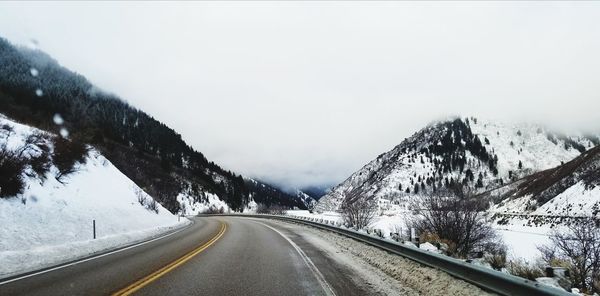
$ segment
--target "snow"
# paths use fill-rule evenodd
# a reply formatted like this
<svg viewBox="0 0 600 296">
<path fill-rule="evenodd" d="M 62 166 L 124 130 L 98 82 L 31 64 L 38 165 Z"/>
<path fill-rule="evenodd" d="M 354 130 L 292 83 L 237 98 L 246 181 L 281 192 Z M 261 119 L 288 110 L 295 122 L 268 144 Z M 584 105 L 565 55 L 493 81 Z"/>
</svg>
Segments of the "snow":
<svg viewBox="0 0 600 296">
<path fill-rule="evenodd" d="M 552 213 L 558 213 L 562 215 L 575 216 L 592 216 L 594 209 L 597 209 L 600 202 L 600 187 L 595 187 L 587 190 L 584 182 L 580 181 L 555 197 L 548 202 L 544 204 L 531 214 L 537 214 L 542 215 Z"/>
<path fill-rule="evenodd" d="M 542 205 L 534 211 L 526 211 L 528 206 L 536 205 L 536 201 L 529 194 L 515 199 L 507 199 L 494 206 L 489 210 L 494 213 L 513 214 L 520 214 L 532 216 L 550 216 L 554 215 L 558 216 L 579 217 L 589 217 L 599 214 L 597 213 L 600 209 L 600 187 L 586 188 L 584 181 L 579 181 Z"/>
<path fill-rule="evenodd" d="M 244 208 L 243 213 L 256 213 L 256 212 L 258 208 L 258 205 L 252 198 Z"/>
<path fill-rule="evenodd" d="M 393 149 L 377 157 L 336 187 L 328 194 L 320 199 L 315 209 L 323 214 L 312 214 L 296 212 L 292 215 L 315 217 L 319 219 L 332 220 L 339 205 L 347 194 L 376 198 L 379 206 L 379 212 L 370 228 L 379 229 L 387 238 L 390 233 L 409 232 L 404 225 L 404 217 L 410 216 L 409 205 L 418 202 L 423 195 L 422 190 L 414 194 L 414 184 L 420 178 L 434 177 L 439 181 L 439 172 L 433 174 L 435 160 L 441 160 L 440 156 L 434 156 L 430 161 L 420 149 L 432 143 L 439 142 L 440 137 L 447 132 L 447 124 L 443 121 L 426 127 L 401 143 Z M 563 137 L 539 125 L 528 123 L 511 123 L 469 118 L 469 126 L 472 133 L 478 137 L 488 152 L 498 157 L 497 167 L 498 175 L 494 175 L 492 171 L 469 151 L 465 150 L 466 163 L 464 170 L 471 169 L 476 180 L 482 174 L 484 188 L 477 189 L 480 191 L 491 190 L 509 182 L 514 188 L 523 181 L 514 181 L 521 177 L 565 163 L 580 155 L 580 151 L 571 146 L 574 142 L 588 149 L 594 145 L 589 139 L 576 135 Z M 540 256 L 537 246 L 549 244 L 549 235 L 553 227 L 561 227 L 560 221 L 541 218 L 529 223 L 526 215 L 545 216 L 557 215 L 575 217 L 598 215 L 600 211 L 600 187 L 588 188 L 580 181 L 538 208 L 535 198 L 529 195 L 509 200 L 504 200 L 499 204 L 493 205 L 489 211 L 490 217 L 495 214 L 510 215 L 509 224 L 494 225 L 508 247 L 510 258 L 521 259 L 532 262 Z M 467 176 L 455 169 L 448 172 L 443 172 L 441 179 L 450 178 L 461 180 Z M 465 124 L 468 118 L 460 118 Z M 410 194 L 404 191 L 410 186 Z M 500 190 L 509 190 L 507 186 Z M 500 194 L 499 189 L 493 194 Z"/>
<path fill-rule="evenodd" d="M 464 170 L 471 169 L 476 180 L 481 172 L 484 186 L 479 191 L 492 189 L 498 187 L 500 178 L 506 183 L 519 178 L 541 170 L 548 169 L 569 161 L 581 153 L 554 134 L 548 132 L 543 126 L 527 123 L 509 123 L 478 119 L 471 120 L 469 125 L 472 133 L 478 137 L 489 153 L 498 156 L 497 176 L 479 159 L 466 150 L 466 164 Z M 405 207 L 409 201 L 420 197 L 419 193 L 414 193 L 414 183 L 418 181 L 419 175 L 422 179 L 434 176 L 434 160 L 441 161 L 441 156 L 434 156 L 431 160 L 418 150 L 427 146 L 447 131 L 444 122 L 439 122 L 423 129 L 401 143 L 393 149 L 377 157 L 336 187 L 329 193 L 320 199 L 316 207 L 319 210 L 336 210 L 348 192 L 384 199 Z M 594 145 L 587 139 L 572 135 L 569 139 L 589 149 Z M 466 175 L 457 170 L 443 173 L 443 178 L 463 179 Z M 406 188 L 410 188 L 410 193 L 405 192 Z M 464 123 L 468 118 L 461 118 Z"/>
<path fill-rule="evenodd" d="M 92 149 L 85 164 L 79 166 L 79 171 L 64 178 L 64 184 L 54 179 L 55 167 L 48 173 L 44 182 L 32 177 L 26 177 L 26 189 L 20 196 L 0 199 L 0 263 L 0 277 L 32 270 L 85 256 L 99 251 L 117 247 L 152 236 L 157 235 L 171 229 L 190 223 L 187 219 L 180 219 L 158 204 L 158 213 L 148 210 L 138 202 L 138 195 L 151 198 L 114 166 L 96 150 Z M 12 122 L 4 117 L 0 117 L 0 125 L 10 125 L 15 131 L 7 137 L 0 134 L 0 144 L 6 143 L 7 148 L 14 149 L 22 145 L 28 134 L 40 131 L 30 127 Z M 92 220 L 96 221 L 96 241 L 92 236 Z"/>
<path fill-rule="evenodd" d="M 528 262 L 533 262 L 540 257 L 540 253 L 536 247 L 550 244 L 549 236 L 551 229 L 546 227 L 531 227 L 515 225 L 507 225 L 509 226 L 496 227 L 496 229 L 501 236 L 508 249 L 507 258 L 515 260 L 522 259 Z"/>
<path fill-rule="evenodd" d="M 487 137 L 490 143 L 486 148 L 492 147 L 498 156 L 498 171 L 507 178 L 509 170 L 517 171 L 519 160 L 525 169 L 531 172 L 535 172 L 560 165 L 562 161 L 566 162 L 581 154 L 579 151 L 571 147 L 566 150 L 561 140 L 554 144 L 548 139 L 545 128 L 539 125 L 528 123 L 518 123 L 514 124 L 484 120 L 479 119 L 477 124 L 471 122 L 470 126 L 474 134 L 478 134 L 482 141 Z M 592 146 L 584 140 L 582 144 L 588 148 Z"/>
<path fill-rule="evenodd" d="M 550 244 L 549 235 L 553 229 L 545 225 L 539 227 L 527 226 L 521 225 L 527 222 L 523 220 L 515 219 L 509 225 L 493 225 L 508 248 L 508 258 L 514 260 L 522 259 L 528 262 L 533 262 L 541 256 L 536 246 L 546 245 Z M 403 233 L 406 238 L 409 231 L 405 224 L 405 218 L 411 214 L 407 211 L 403 212 L 397 212 L 392 215 L 380 215 L 375 217 L 373 223 L 367 228 L 381 230 L 385 238 L 390 238 L 392 233 Z M 309 211 L 297 210 L 287 211 L 287 215 L 291 216 L 321 219 L 327 222 L 342 222 L 340 214 L 336 212 L 312 213 L 312 215 Z M 427 246 L 423 247 L 423 243 L 420 248 L 427 248 Z M 432 245 L 432 250 L 437 248 Z"/>
<path fill-rule="evenodd" d="M 314 206 L 317 202 L 316 200 L 304 192 L 298 189 L 296 191 L 296 196 L 300 198 L 305 206 L 308 208 L 313 208 Z"/>
<path fill-rule="evenodd" d="M 198 201 L 194 201 L 194 196 L 181 192 L 177 197 L 182 209 L 182 214 L 187 215 L 197 215 L 203 213 L 207 210 L 212 206 L 218 209 L 223 208 L 224 212 L 229 212 L 231 211 L 227 204 L 223 201 L 215 194 L 209 193 L 205 193 L 207 200 L 206 202 Z"/>
<path fill-rule="evenodd" d="M 439 249 L 438 251 L 438 248 L 432 244 L 428 242 L 426 242 L 419 245 L 419 248 L 423 250 L 437 253 L 441 253 Z"/>
</svg>

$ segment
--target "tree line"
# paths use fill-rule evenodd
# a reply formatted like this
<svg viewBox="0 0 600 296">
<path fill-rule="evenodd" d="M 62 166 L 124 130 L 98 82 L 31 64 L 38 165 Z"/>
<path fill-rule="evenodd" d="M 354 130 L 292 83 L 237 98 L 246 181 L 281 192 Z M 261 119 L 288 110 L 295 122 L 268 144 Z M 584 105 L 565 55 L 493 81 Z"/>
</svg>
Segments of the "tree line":
<svg viewBox="0 0 600 296">
<path fill-rule="evenodd" d="M 115 166 L 172 212 L 179 212 L 179 204 L 175 197 L 191 183 L 200 191 L 214 193 L 224 200 L 233 210 L 242 210 L 249 201 L 251 196 L 255 199 L 274 199 L 281 198 L 283 203 L 300 207 L 305 207 L 291 196 L 278 192 L 274 198 L 272 192 L 258 192 L 248 187 L 243 177 L 225 169 L 210 161 L 200 152 L 195 150 L 184 142 L 181 135 L 163 123 L 142 111 L 133 107 L 116 96 L 98 89 L 84 77 L 61 66 L 53 59 L 41 51 L 15 47 L 0 37 L 0 112 L 18 121 L 46 130 L 59 133 L 61 128 L 68 128 L 72 141 L 91 144 L 99 149 Z M 64 120 L 64 124 L 58 127 L 51 118 L 58 113 Z"/>
</svg>

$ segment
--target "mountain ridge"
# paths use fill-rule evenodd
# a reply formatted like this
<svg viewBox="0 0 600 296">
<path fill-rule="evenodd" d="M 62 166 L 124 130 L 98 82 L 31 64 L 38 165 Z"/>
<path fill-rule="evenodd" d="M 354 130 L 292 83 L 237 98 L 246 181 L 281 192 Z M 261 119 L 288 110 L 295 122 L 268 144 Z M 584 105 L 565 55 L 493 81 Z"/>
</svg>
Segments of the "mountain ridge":
<svg viewBox="0 0 600 296">
<path fill-rule="evenodd" d="M 448 187 L 456 183 L 473 188 L 477 192 L 493 189 L 535 172 L 550 168 L 572 159 L 600 142 L 597 137 L 580 135 L 571 136 L 555 133 L 539 125 L 526 123 L 522 124 L 508 124 L 492 121 L 479 120 L 475 117 L 454 117 L 449 119 L 434 122 L 415 133 L 387 152 L 381 154 L 334 188 L 320 200 L 316 207 L 317 211 L 328 211 L 337 210 L 342 200 L 350 196 L 386 199 L 397 203 L 404 204 L 413 197 L 432 192 L 444 187 Z"/>
</svg>

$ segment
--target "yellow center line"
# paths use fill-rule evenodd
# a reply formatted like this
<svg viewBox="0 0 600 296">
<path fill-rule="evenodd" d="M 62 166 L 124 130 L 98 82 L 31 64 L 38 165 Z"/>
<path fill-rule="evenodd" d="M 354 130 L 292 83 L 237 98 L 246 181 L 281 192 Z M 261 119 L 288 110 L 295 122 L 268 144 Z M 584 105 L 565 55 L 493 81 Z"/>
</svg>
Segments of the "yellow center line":
<svg viewBox="0 0 600 296">
<path fill-rule="evenodd" d="M 185 263 L 209 247 L 222 237 L 228 227 L 225 223 L 221 222 L 221 227 L 218 233 L 210 240 L 204 244 L 193 250 L 176 260 L 170 263 L 156 271 L 145 277 L 122 289 L 112 294 L 113 296 L 130 295 L 166 274 L 181 265 Z"/>
</svg>

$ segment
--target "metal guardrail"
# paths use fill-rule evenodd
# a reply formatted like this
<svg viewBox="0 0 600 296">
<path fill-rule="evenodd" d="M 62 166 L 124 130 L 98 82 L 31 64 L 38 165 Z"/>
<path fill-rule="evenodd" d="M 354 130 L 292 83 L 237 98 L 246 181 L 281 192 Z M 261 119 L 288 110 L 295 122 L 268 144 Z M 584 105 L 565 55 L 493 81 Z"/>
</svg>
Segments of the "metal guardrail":
<svg viewBox="0 0 600 296">
<path fill-rule="evenodd" d="M 318 222 L 319 219 L 299 217 L 297 218 L 287 216 L 267 215 L 225 214 L 223 216 L 236 216 L 260 218 L 266 218 L 299 223 L 334 232 L 382 249 L 447 273 L 455 277 L 470 283 L 483 289 L 492 292 L 502 295 L 521 295 L 525 296 L 538 295 L 550 295 L 554 296 L 563 295 L 574 295 L 566 291 L 544 285 L 540 283 L 472 264 L 446 256 L 403 245 L 396 242 L 383 239 L 356 231 Z"/>
</svg>

